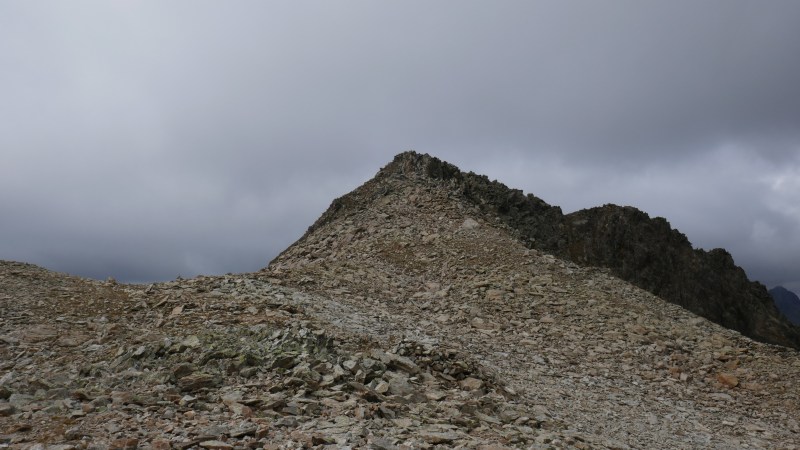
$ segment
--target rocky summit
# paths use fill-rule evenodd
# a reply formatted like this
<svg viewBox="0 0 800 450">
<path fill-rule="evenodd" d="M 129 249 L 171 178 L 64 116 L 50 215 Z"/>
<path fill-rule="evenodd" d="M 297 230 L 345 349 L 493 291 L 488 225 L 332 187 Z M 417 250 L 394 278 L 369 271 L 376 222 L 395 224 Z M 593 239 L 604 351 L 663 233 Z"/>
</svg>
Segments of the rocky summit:
<svg viewBox="0 0 800 450">
<path fill-rule="evenodd" d="M 791 347 L 760 342 L 689 311 L 697 285 L 712 267 L 716 277 L 704 281 L 709 293 L 726 283 L 740 283 L 739 271 L 725 253 L 686 253 L 683 240 L 666 225 L 632 210 L 610 207 L 564 216 L 559 209 L 428 156 L 409 152 L 399 155 L 373 179 L 335 202 L 300 240 L 257 273 L 203 277 L 149 285 L 129 285 L 71 277 L 22 263 L 0 262 L 0 449 L 243 449 L 352 448 L 381 449 L 632 448 L 800 448 L 800 353 Z M 696 261 L 666 277 L 649 260 L 658 253 L 673 255 L 672 264 Z M 768 305 L 735 305 L 763 318 L 744 324 L 754 329 L 774 323 Z M 705 313 L 717 322 L 741 318 L 715 302 Z M 774 335 L 756 335 L 760 341 L 791 339 L 789 327 Z M 617 239 L 617 254 L 594 239 Z M 686 304 L 669 303 L 677 291 Z M 658 250 L 646 250 L 650 237 Z"/>
</svg>

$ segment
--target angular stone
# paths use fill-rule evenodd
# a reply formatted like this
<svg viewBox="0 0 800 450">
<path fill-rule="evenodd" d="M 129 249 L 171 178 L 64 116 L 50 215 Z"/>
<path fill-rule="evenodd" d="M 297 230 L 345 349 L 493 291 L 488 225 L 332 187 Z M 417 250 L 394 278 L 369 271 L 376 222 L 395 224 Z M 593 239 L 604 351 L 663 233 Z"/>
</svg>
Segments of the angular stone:
<svg viewBox="0 0 800 450">
<path fill-rule="evenodd" d="M 16 409 L 14 405 L 9 403 L 0 403 L 0 417 L 3 417 L 10 416 L 15 413 Z"/>
<path fill-rule="evenodd" d="M 217 440 L 206 440 L 208 441 L 203 441 L 198 444 L 201 448 L 212 450 L 233 450 L 234 446 L 225 442 Z"/>
<path fill-rule="evenodd" d="M 183 339 L 180 343 L 181 347 L 192 348 L 196 348 L 200 346 L 201 344 L 199 337 L 195 335 L 190 335 Z"/>
<path fill-rule="evenodd" d="M 390 354 L 391 358 L 388 367 L 392 369 L 400 370 L 413 375 L 420 372 L 420 368 L 410 359 L 406 357 L 399 355 L 394 354 Z"/>
<path fill-rule="evenodd" d="M 197 369 L 193 364 L 186 363 L 182 363 L 173 367 L 171 371 L 172 374 L 175 379 L 179 379 L 191 374 Z"/>
<path fill-rule="evenodd" d="M 728 394 L 724 393 L 712 393 L 708 395 L 711 398 L 718 401 L 723 401 L 730 402 L 734 401 L 734 398 Z"/>
<path fill-rule="evenodd" d="M 463 230 L 474 230 L 480 227 L 480 225 L 478 222 L 471 218 L 466 218 L 463 222 L 460 227 Z"/>
<path fill-rule="evenodd" d="M 468 391 L 475 391 L 481 389 L 483 386 L 483 381 L 472 377 L 468 377 L 460 381 L 459 385 L 463 390 Z"/>
<path fill-rule="evenodd" d="M 135 438 L 122 438 L 124 439 L 119 439 L 112 441 L 109 445 L 109 450 L 134 450 L 138 449 L 139 441 Z"/>
<path fill-rule="evenodd" d="M 213 375 L 201 372 L 196 372 L 180 378 L 177 383 L 179 388 L 183 391 L 190 392 L 194 392 L 206 388 L 216 387 L 220 382 Z"/>
<path fill-rule="evenodd" d="M 245 436 L 255 436 L 258 431 L 258 425 L 251 423 L 245 423 L 234 429 L 229 432 L 230 437 L 237 439 L 241 438 Z"/>
<path fill-rule="evenodd" d="M 447 394 L 441 391 L 435 390 L 427 390 L 424 394 L 428 400 L 437 401 L 439 401 L 447 397 Z"/>
<path fill-rule="evenodd" d="M 493 416 L 476 411 L 474 415 L 475 415 L 475 417 L 484 422 L 491 423 L 489 424 L 499 425 L 503 423 L 501 420 Z"/>
<path fill-rule="evenodd" d="M 485 294 L 485 299 L 488 301 L 502 301 L 504 297 L 504 291 L 496 289 L 488 289 Z"/>
<path fill-rule="evenodd" d="M 154 439 L 151 443 L 151 449 L 154 450 L 168 450 L 172 449 L 172 445 L 171 445 L 170 441 L 163 439 Z"/>
<path fill-rule="evenodd" d="M 369 442 L 369 450 L 397 450 L 400 448 L 393 444 L 391 440 L 383 437 L 372 437 Z"/>
<path fill-rule="evenodd" d="M 394 374 L 394 376 L 390 376 L 388 383 L 389 385 L 388 390 L 390 394 L 402 396 L 410 394 L 414 390 L 407 378 L 398 374 Z"/>
<path fill-rule="evenodd" d="M 722 372 L 717 375 L 717 380 L 721 383 L 727 387 L 732 388 L 738 386 L 739 382 L 738 378 L 732 374 L 723 372 Z"/>
<path fill-rule="evenodd" d="M 232 413 L 239 416 L 247 418 L 252 417 L 254 411 L 249 407 L 237 402 L 227 402 L 226 404 Z"/>
<path fill-rule="evenodd" d="M 461 438 L 463 436 L 454 432 L 446 432 L 424 431 L 419 432 L 419 437 L 425 441 L 431 444 L 449 444 L 456 440 Z"/>
<path fill-rule="evenodd" d="M 377 383 L 374 389 L 377 393 L 384 394 L 389 391 L 390 384 L 385 381 L 379 381 L 381 382 Z"/>
</svg>

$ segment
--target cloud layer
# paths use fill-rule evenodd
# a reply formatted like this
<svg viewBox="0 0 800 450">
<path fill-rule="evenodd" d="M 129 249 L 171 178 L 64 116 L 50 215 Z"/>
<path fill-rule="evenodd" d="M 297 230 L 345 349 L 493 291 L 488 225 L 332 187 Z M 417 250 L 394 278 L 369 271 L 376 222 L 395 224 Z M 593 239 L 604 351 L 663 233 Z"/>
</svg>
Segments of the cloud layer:
<svg viewBox="0 0 800 450">
<path fill-rule="evenodd" d="M 30 261 L 55 269 L 100 278 L 143 281 L 198 274 L 256 270 L 301 234 L 332 200 L 368 179 L 397 152 L 414 148 L 523 189 L 570 210 L 606 203 L 630 204 L 670 220 L 698 247 L 726 247 L 754 279 L 800 288 L 800 106 L 800 60 L 796 56 L 800 33 L 800 3 L 784 2 L 711 1 L 688 5 L 665 2 L 425 2 L 271 3 L 243 1 L 221 7 L 213 2 L 94 2 L 0 4 L 0 98 L 0 193 L 0 258 Z"/>
</svg>

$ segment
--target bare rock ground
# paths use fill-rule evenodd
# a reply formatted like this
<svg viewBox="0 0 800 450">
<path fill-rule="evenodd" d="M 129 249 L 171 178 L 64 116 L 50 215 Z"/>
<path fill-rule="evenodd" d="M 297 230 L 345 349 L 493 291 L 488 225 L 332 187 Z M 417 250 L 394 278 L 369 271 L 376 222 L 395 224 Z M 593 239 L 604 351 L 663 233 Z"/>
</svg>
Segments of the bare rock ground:
<svg viewBox="0 0 800 450">
<path fill-rule="evenodd" d="M 314 292 L 334 294 L 340 302 L 349 302 L 355 311 L 368 304 L 376 317 L 385 317 L 382 333 L 423 336 L 463 350 L 495 373 L 526 411 L 547 411 L 555 428 L 594 446 L 652 448 L 791 448 L 798 444 L 797 387 L 800 364 L 796 350 L 758 343 L 710 322 L 597 269 L 583 268 L 525 248 L 499 223 L 479 223 L 479 211 L 454 200 L 458 197 L 439 184 L 416 180 L 398 191 L 396 183 L 381 200 L 353 210 L 345 219 L 320 226 L 271 264 L 265 273 L 281 277 L 286 283 Z"/>
<path fill-rule="evenodd" d="M 0 449 L 133 449 L 368 448 L 377 449 L 456 448 L 492 449 L 513 448 L 799 448 L 800 440 L 798 421 L 800 356 L 796 350 L 759 343 L 708 321 L 599 270 L 581 267 L 524 247 L 502 223 L 481 215 L 474 205 L 464 204 L 443 184 L 413 179 L 371 185 L 370 200 L 351 205 L 337 219 L 322 222 L 259 273 L 182 280 L 145 286 L 80 279 L 22 263 L 0 262 Z"/>
</svg>

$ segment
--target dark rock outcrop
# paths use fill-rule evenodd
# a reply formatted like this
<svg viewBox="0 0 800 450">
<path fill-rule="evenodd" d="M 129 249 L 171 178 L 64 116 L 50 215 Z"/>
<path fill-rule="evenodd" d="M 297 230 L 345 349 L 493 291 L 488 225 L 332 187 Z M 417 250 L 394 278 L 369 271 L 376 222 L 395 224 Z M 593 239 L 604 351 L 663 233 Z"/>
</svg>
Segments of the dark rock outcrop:
<svg viewBox="0 0 800 450">
<path fill-rule="evenodd" d="M 793 292 L 788 290 L 782 286 L 777 286 L 769 291 L 779 311 L 791 322 L 796 325 L 800 325 L 800 298 Z"/>
<path fill-rule="evenodd" d="M 765 286 L 749 280 L 743 269 L 736 266 L 730 254 L 721 248 L 708 251 L 693 248 L 687 237 L 675 229 L 663 218 L 652 218 L 635 208 L 607 205 L 564 215 L 559 207 L 550 205 L 534 196 L 479 175 L 460 171 L 456 166 L 425 154 L 406 152 L 398 155 L 371 180 L 352 192 L 333 201 L 332 205 L 309 229 L 306 235 L 318 228 L 393 191 L 396 180 L 424 183 L 445 183 L 452 191 L 453 196 L 476 207 L 487 221 L 504 223 L 526 245 L 582 265 L 608 268 L 614 275 L 708 319 L 759 341 L 800 348 L 800 328 L 789 323 L 777 310 Z"/>
<path fill-rule="evenodd" d="M 579 264 L 610 268 L 613 274 L 710 320 L 761 341 L 800 348 L 800 331 L 781 317 L 765 287 L 760 283 L 750 281 L 743 269 L 735 264 L 731 255 L 723 249 L 707 251 L 693 248 L 686 236 L 671 228 L 664 218 L 652 218 L 635 208 L 606 205 L 601 207 L 582 210 L 566 216 L 565 228 L 568 244 L 567 249 L 559 249 L 558 253 Z"/>
</svg>

